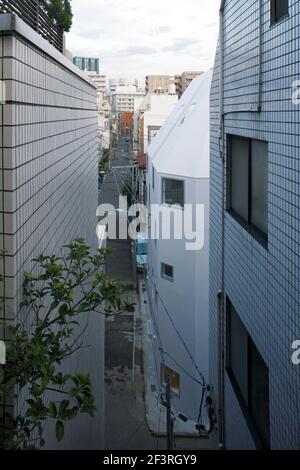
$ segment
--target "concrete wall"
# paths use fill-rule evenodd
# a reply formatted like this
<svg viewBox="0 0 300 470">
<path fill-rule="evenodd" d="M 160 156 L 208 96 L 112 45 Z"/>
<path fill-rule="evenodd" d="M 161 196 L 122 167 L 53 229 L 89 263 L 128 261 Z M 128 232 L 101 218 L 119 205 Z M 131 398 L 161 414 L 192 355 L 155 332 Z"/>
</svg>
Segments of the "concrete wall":
<svg viewBox="0 0 300 470">
<path fill-rule="evenodd" d="M 1 106 L 0 161 L 0 191 L 1 195 L 0 220 L 1 244 L 8 252 L 1 270 L 5 276 L 4 291 L 5 308 L 3 313 L 4 323 L 17 318 L 24 320 L 30 328 L 30 313 L 21 309 L 23 273 L 33 269 L 32 259 L 38 255 L 56 253 L 67 242 L 78 236 L 84 236 L 93 249 L 97 249 L 96 230 L 97 186 L 97 134 L 96 89 L 79 70 L 18 18 L 8 15 L 0 17 L 0 72 L 7 89 L 6 104 Z M 82 351 L 67 365 L 70 371 L 91 372 L 96 396 L 97 416 L 93 420 L 81 418 L 67 427 L 66 438 L 59 448 L 102 448 L 103 404 L 103 320 L 91 316 L 85 340 L 91 347 Z M 57 448 L 52 428 L 47 430 L 47 447 Z"/>
<path fill-rule="evenodd" d="M 300 211 L 300 173 L 299 169 L 300 125 L 299 107 L 292 103 L 292 82 L 299 79 L 299 36 L 300 30 L 299 1 L 290 0 L 290 17 L 272 26 L 270 20 L 270 1 L 262 0 L 262 113 L 249 112 L 239 113 L 241 109 L 254 108 L 257 102 L 259 61 L 259 30 L 260 16 L 258 0 L 241 1 L 227 0 L 225 4 L 224 77 L 225 119 L 225 134 L 233 134 L 267 141 L 269 145 L 268 166 L 268 245 L 267 249 L 260 244 L 227 213 L 225 213 L 225 294 L 228 295 L 269 369 L 271 441 L 272 449 L 299 449 L 300 410 L 299 406 L 300 372 L 299 367 L 293 365 L 291 358 L 291 345 L 300 335 Z M 210 361 L 211 379 L 217 389 L 218 356 L 217 352 L 218 330 L 218 316 L 217 293 L 222 286 L 221 277 L 222 164 L 219 153 L 218 127 L 219 109 L 219 54 L 217 50 L 213 84 L 211 92 L 211 227 L 210 304 Z M 225 444 L 227 448 L 254 448 L 254 443 L 233 390 L 225 372 Z"/>
</svg>

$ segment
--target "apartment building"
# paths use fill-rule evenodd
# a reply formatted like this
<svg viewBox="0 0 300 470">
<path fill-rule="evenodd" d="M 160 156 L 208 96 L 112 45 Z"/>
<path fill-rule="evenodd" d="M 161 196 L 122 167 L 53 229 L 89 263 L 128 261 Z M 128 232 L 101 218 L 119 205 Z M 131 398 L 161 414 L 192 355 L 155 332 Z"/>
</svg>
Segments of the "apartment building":
<svg viewBox="0 0 300 470">
<path fill-rule="evenodd" d="M 139 89 L 136 85 L 131 85 L 126 83 L 124 84 L 120 84 L 116 86 L 114 91 L 110 91 L 109 100 L 113 113 L 134 112 L 138 108 L 144 97 L 144 91 Z"/>
<path fill-rule="evenodd" d="M 46 255 L 57 254 L 64 245 L 77 237 L 84 237 L 93 250 L 97 249 L 96 225 L 97 193 L 97 125 L 96 88 L 85 75 L 58 51 L 17 16 L 9 14 L 0 16 L 0 60 L 2 79 L 6 86 L 6 96 L 2 107 L 2 122 L 0 166 L 0 246 L 6 250 L 5 259 L 0 266 L 4 280 L 2 293 L 3 305 L 1 312 L 1 339 L 5 339 L 6 327 L 15 321 L 29 322 L 30 314 L 25 307 L 20 307 L 23 295 L 24 272 L 35 272 L 32 260 L 42 254 Z M 104 388 L 104 319 L 90 313 L 84 341 L 92 347 L 83 349 L 70 360 L 68 367 L 71 373 L 82 372 L 91 374 L 94 389 L 97 412 L 95 419 L 83 416 L 68 424 L 64 439 L 58 445 L 52 425 L 46 428 L 46 447 L 52 449 L 101 449 L 103 444 Z M 6 412 L 12 411 L 5 402 L 1 404 Z M 24 405 L 22 395 L 17 405 Z"/>
<path fill-rule="evenodd" d="M 179 98 L 180 98 L 189 86 L 194 79 L 195 78 L 203 73 L 204 72 L 194 71 L 186 71 L 179 75 L 175 75 L 175 82 L 176 92 Z"/>
<path fill-rule="evenodd" d="M 175 77 L 174 77 L 167 75 L 148 75 L 145 80 L 146 86 L 146 94 L 151 93 L 161 92 L 162 93 L 169 93 L 170 85 L 173 85 L 175 82 Z"/>
<path fill-rule="evenodd" d="M 146 153 L 149 145 L 157 134 L 162 126 L 166 121 L 169 115 L 173 110 L 178 101 L 178 96 L 174 93 L 160 94 L 162 93 L 148 93 L 144 98 L 137 110 L 135 111 L 133 119 L 134 120 L 133 127 L 133 139 L 134 143 L 133 150 L 136 155 Z"/>
<path fill-rule="evenodd" d="M 110 127 L 111 107 L 109 103 L 107 98 L 106 79 L 106 75 L 100 75 L 93 71 L 91 72 L 86 72 L 89 79 L 96 85 L 97 89 L 97 103 L 98 125 L 98 135 L 100 140 L 100 144 L 102 148 L 109 148 L 110 142 Z"/>
<path fill-rule="evenodd" d="M 94 71 L 86 71 L 88 78 L 94 82 L 97 88 L 97 100 L 98 104 L 102 103 L 106 98 L 107 93 L 106 86 L 106 77 L 105 75 L 101 75 Z"/>
<path fill-rule="evenodd" d="M 147 189 L 149 214 L 151 214 L 151 224 L 149 228 L 149 239 L 147 281 L 148 293 L 152 322 L 149 328 L 153 333 L 153 346 L 158 373 L 146 379 L 149 388 L 164 393 L 166 374 L 170 379 L 175 415 L 180 413 L 188 418 L 185 422 L 179 420 L 175 420 L 175 432 L 192 434 L 196 434 L 202 394 L 208 382 L 208 367 L 209 261 L 209 97 L 212 75 L 212 70 L 194 81 L 186 94 L 182 97 L 149 147 L 148 153 Z M 191 210 L 191 216 L 195 224 L 197 204 L 204 207 L 203 218 L 197 229 L 198 242 L 189 247 L 191 240 L 187 235 L 186 226 L 181 231 L 181 238 L 175 237 L 176 229 L 175 220 L 188 221 L 187 211 Z M 164 238 L 162 224 L 170 222 L 170 237 Z M 155 207 L 159 207 L 161 212 L 154 214 Z"/>
<path fill-rule="evenodd" d="M 210 247 L 210 370 L 218 413 L 218 445 L 227 449 L 299 449 L 300 409 L 299 405 L 300 369 L 292 361 L 292 343 L 300 337 L 300 119 L 299 100 L 293 99 L 294 85 L 299 80 L 300 66 L 299 34 L 300 28 L 299 0 L 223 0 L 220 12 L 220 31 L 211 92 L 211 138 Z"/>
</svg>

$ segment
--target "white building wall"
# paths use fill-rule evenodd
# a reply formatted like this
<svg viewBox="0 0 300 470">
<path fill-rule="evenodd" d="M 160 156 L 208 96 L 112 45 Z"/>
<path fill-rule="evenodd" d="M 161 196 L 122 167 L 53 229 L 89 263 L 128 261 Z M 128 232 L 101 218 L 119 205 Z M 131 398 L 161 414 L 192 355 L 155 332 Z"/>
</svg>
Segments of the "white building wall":
<svg viewBox="0 0 300 470">
<path fill-rule="evenodd" d="M 81 72 L 22 21 L 10 15 L 1 16 L 0 31 L 6 31 L 0 38 L 0 68 L 7 90 L 6 103 L 2 107 L 2 124 L 0 156 L 0 227 L 1 245 L 7 252 L 5 264 L 1 264 L 1 272 L 4 276 L 4 308 L 1 314 L 4 325 L 16 319 L 23 320 L 30 329 L 30 313 L 20 308 L 24 272 L 33 270 L 32 259 L 41 254 L 57 253 L 66 243 L 79 236 L 84 237 L 93 250 L 97 248 L 96 232 L 97 184 L 97 134 L 96 89 Z M 103 446 L 104 392 L 103 376 L 104 372 L 104 320 L 91 314 L 89 318 L 89 324 L 84 341 L 92 347 L 83 350 L 69 361 L 68 371 L 91 373 L 94 389 L 97 412 L 95 419 L 82 417 L 67 425 L 64 440 L 59 446 L 55 440 L 53 426 L 46 429 L 47 448 L 74 449 L 99 449 Z"/>
<path fill-rule="evenodd" d="M 149 127 L 162 127 L 178 102 L 178 95 L 160 94 L 148 94 L 142 106 L 145 110 L 143 114 L 144 116 L 144 150 L 146 154 L 150 143 L 148 139 L 149 132 L 148 134 Z"/>
<path fill-rule="evenodd" d="M 209 220 L 209 179 L 177 178 L 185 181 L 185 203 L 195 205 L 196 203 L 205 205 L 205 231 L 204 246 L 201 251 L 186 251 L 186 245 L 187 239 L 177 240 L 152 240 L 149 235 L 149 264 L 148 273 L 151 296 L 151 302 L 163 348 L 166 354 L 161 355 L 159 337 L 155 339 L 157 365 L 165 359 L 165 364 L 180 375 L 180 398 L 174 395 L 173 400 L 177 411 L 182 413 L 190 419 L 197 421 L 202 389 L 189 375 L 201 382 L 202 380 L 170 320 L 166 312 L 166 308 L 177 329 L 182 336 L 193 358 L 199 369 L 204 376 L 207 384 L 209 383 L 208 370 L 208 284 L 209 238 L 208 230 Z M 161 204 L 161 190 L 163 177 L 175 178 L 166 174 L 159 174 L 154 169 L 155 179 L 154 190 L 152 184 L 152 162 L 150 159 L 148 167 L 147 184 L 149 197 L 148 201 L 152 204 Z M 161 277 L 161 261 L 174 267 L 174 282 L 167 281 Z M 158 295 L 154 294 L 157 288 Z M 182 214 L 182 209 L 177 209 Z"/>
</svg>

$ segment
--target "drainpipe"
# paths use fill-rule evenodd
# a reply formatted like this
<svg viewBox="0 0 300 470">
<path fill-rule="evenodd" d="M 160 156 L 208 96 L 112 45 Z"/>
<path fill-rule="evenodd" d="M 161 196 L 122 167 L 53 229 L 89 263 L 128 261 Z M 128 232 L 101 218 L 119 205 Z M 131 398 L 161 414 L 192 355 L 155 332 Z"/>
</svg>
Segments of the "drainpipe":
<svg viewBox="0 0 300 470">
<path fill-rule="evenodd" d="M 262 93 L 262 49 L 263 41 L 262 37 L 263 23 L 263 0 L 259 0 L 259 66 L 258 64 L 259 69 L 258 73 L 259 77 L 258 88 L 258 95 L 257 112 L 261 113 Z"/>
<path fill-rule="evenodd" d="M 224 302 L 225 280 L 224 274 L 225 270 L 224 260 L 225 254 L 225 166 L 224 143 L 224 8 L 225 0 L 222 0 L 219 15 L 219 144 L 220 156 L 222 163 L 222 228 L 221 233 L 222 245 L 221 249 L 222 253 L 221 282 L 221 291 L 218 292 L 218 363 L 219 367 L 218 372 L 218 441 L 218 445 L 220 450 L 224 449 L 224 440 L 225 436 L 224 427 L 224 328 L 225 306 Z"/>
</svg>

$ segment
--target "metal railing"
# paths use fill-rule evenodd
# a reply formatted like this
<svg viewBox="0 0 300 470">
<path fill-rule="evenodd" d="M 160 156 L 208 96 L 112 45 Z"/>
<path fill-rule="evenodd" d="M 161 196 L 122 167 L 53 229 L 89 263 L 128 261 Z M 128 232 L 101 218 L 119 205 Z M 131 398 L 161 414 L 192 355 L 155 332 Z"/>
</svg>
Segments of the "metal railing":
<svg viewBox="0 0 300 470">
<path fill-rule="evenodd" d="M 49 15 L 49 1 L 45 0 L 0 0 L 0 14 L 12 13 L 18 16 L 33 29 L 58 50 L 62 53 L 64 52 L 64 32 Z"/>
</svg>

